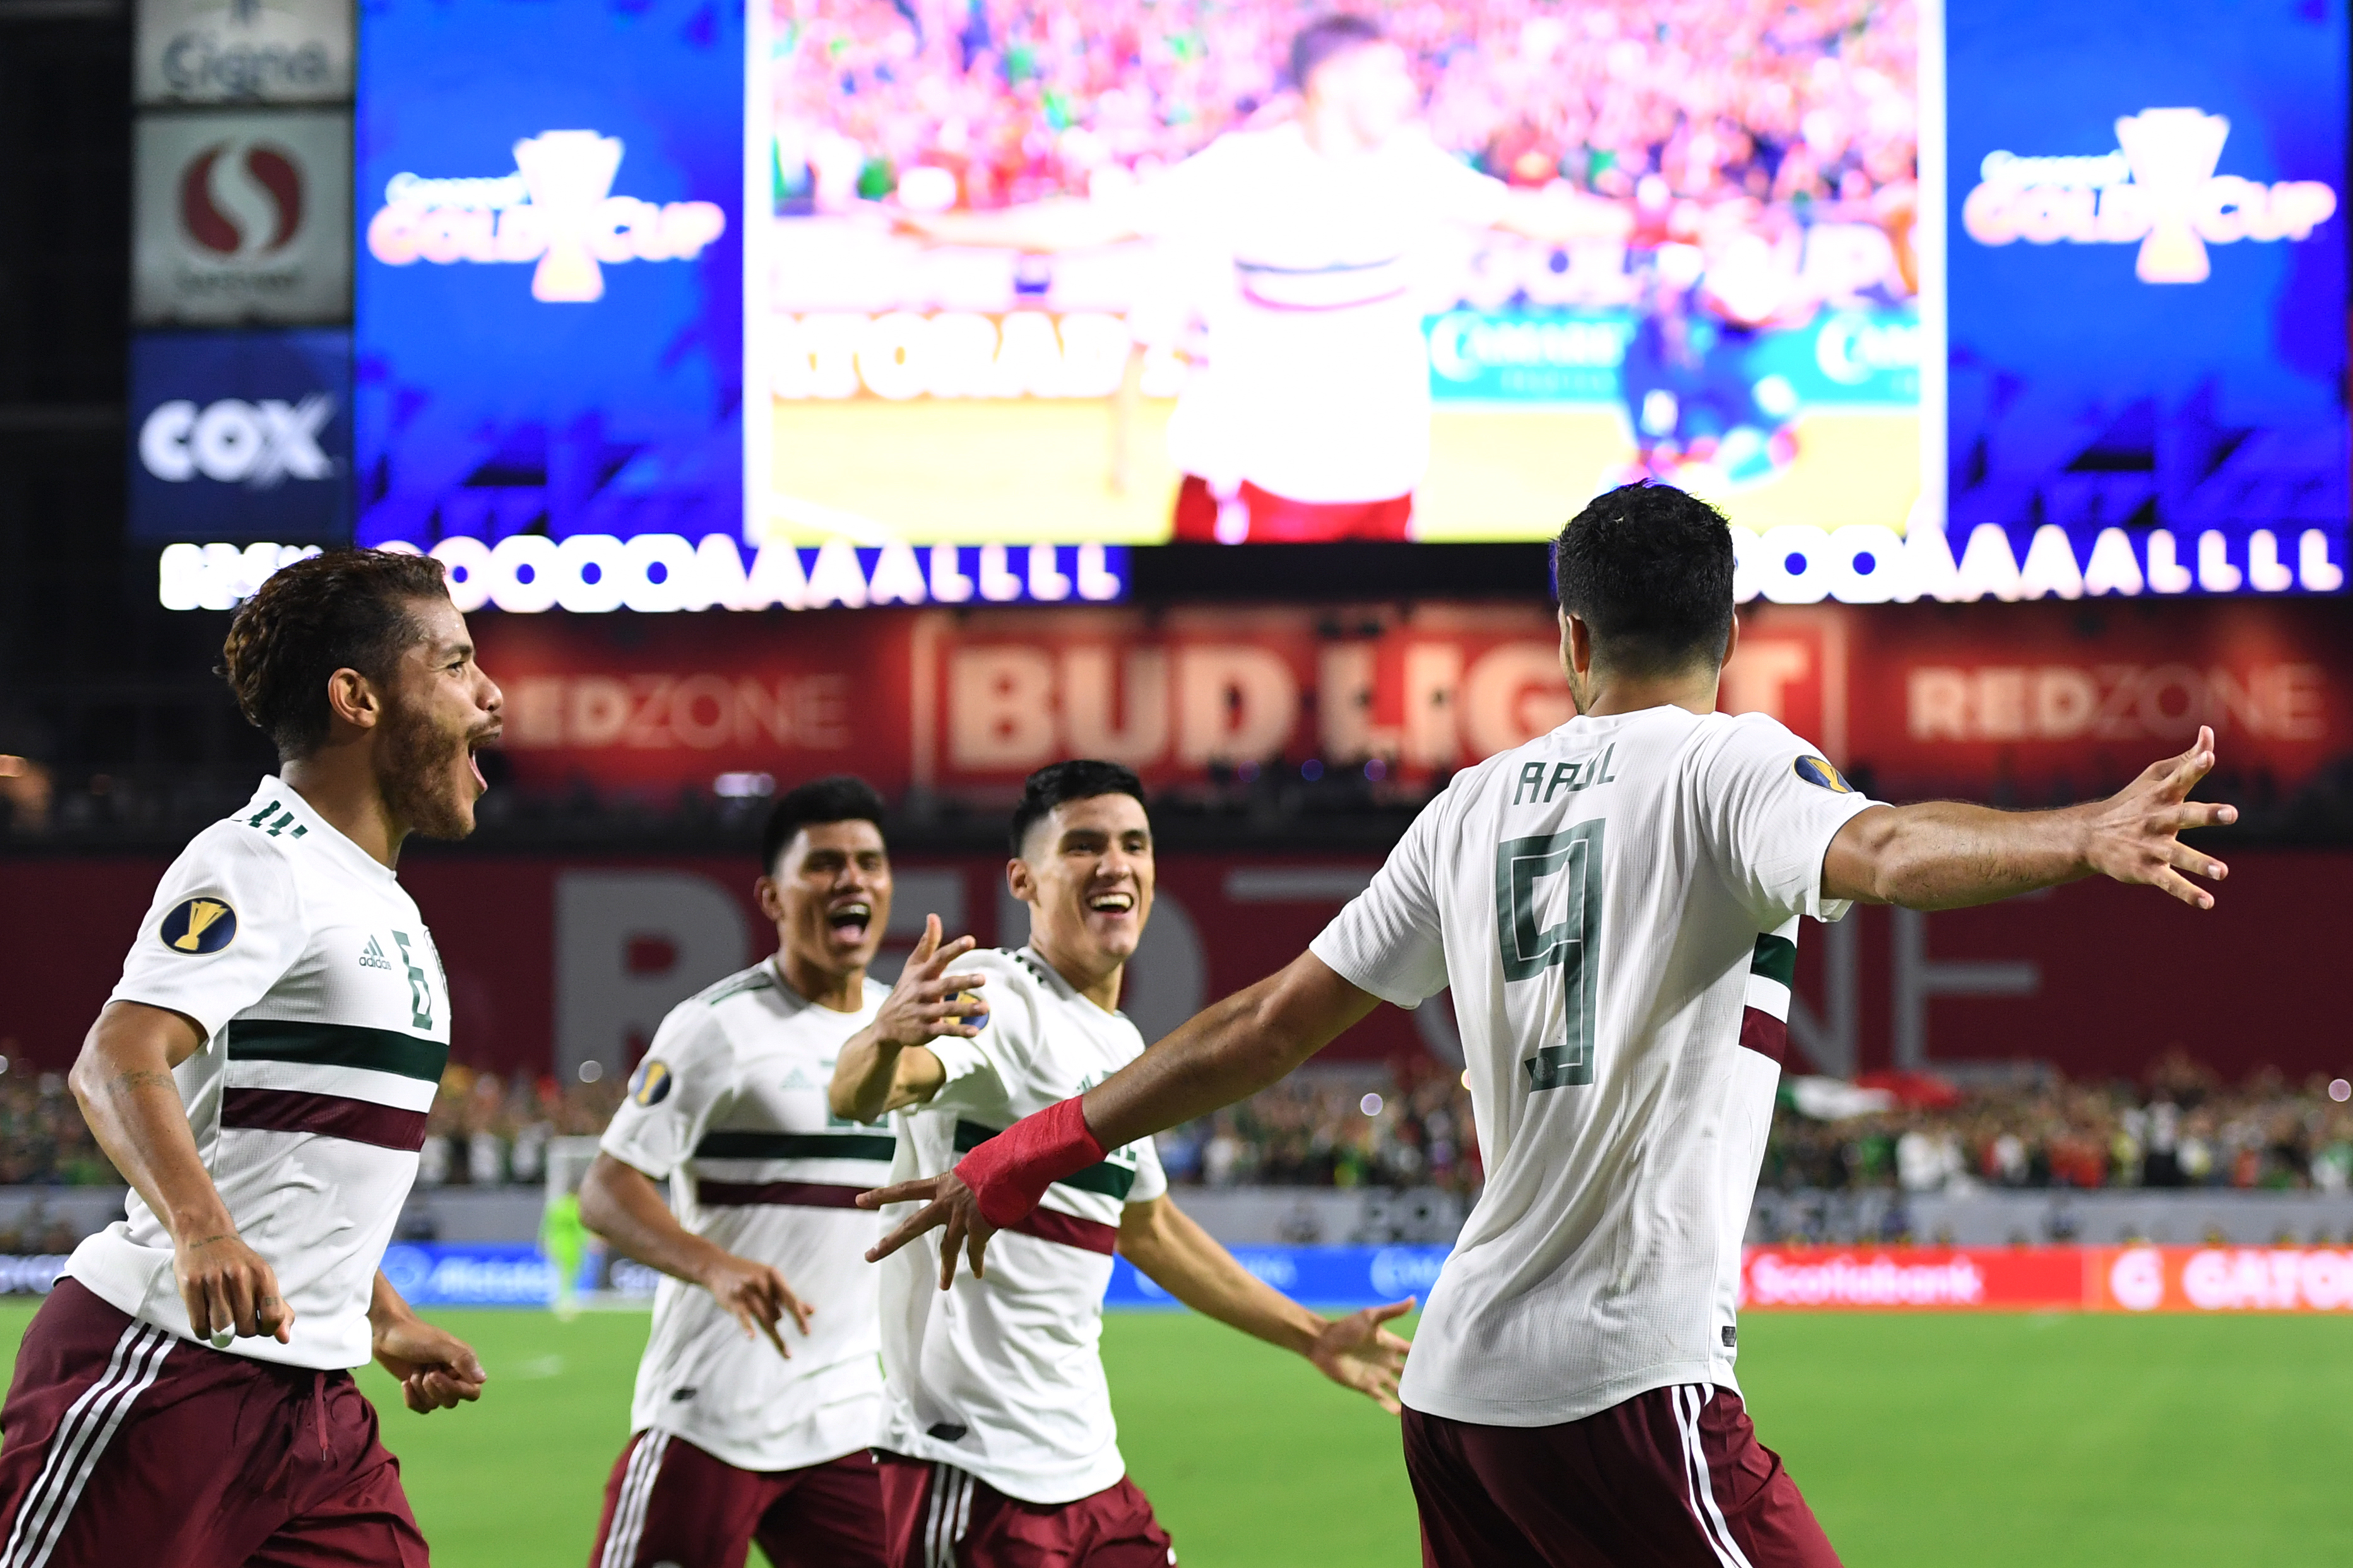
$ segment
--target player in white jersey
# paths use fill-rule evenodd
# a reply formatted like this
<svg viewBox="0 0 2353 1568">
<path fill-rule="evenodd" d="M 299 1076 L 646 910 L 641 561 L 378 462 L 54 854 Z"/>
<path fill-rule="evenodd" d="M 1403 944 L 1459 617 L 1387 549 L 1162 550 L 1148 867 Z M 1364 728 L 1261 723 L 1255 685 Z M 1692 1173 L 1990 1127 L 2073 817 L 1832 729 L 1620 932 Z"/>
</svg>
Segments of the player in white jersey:
<svg viewBox="0 0 2353 1568">
<path fill-rule="evenodd" d="M 1172 522 L 1176 538 L 1226 542 L 1406 538 L 1430 447 L 1430 368 L 1421 326 L 1434 251 L 1450 232 L 1492 227 L 1553 243 L 1630 231 L 1631 212 L 1602 198 L 1513 189 L 1438 148 L 1419 122 L 1420 97 L 1403 54 L 1367 16 L 1342 13 L 1310 22 L 1293 41 L 1290 74 L 1300 93 L 1296 115 L 1283 124 L 1230 131 L 1166 174 L 1116 198 L 1049 202 L 990 212 L 903 216 L 905 226 L 937 242 L 1051 253 L 1155 238 L 1216 277 L 1202 303 L 1208 362 L 1182 391 L 1169 430 L 1171 455 L 1184 473 Z"/>
<path fill-rule="evenodd" d="M 1188 1307 L 1307 1357 L 1329 1377 L 1389 1405 L 1405 1344 L 1380 1325 L 1410 1308 L 1410 1301 L 1329 1322 L 1257 1280 L 1171 1202 L 1150 1138 L 1141 1138 L 1064 1173 L 989 1258 L 987 1273 L 934 1271 L 915 1253 L 888 1261 L 881 1273 L 885 1411 L 880 1444 L 892 1568 L 1166 1568 L 1176 1557 L 1144 1494 L 1124 1473 L 1099 1352 L 1102 1304 L 1115 1251 Z M 1029 945 L 959 961 L 987 977 L 987 1018 L 977 1028 L 914 1047 L 865 1036 L 844 1050 L 832 1085 L 834 1111 L 859 1121 L 897 1108 L 895 1174 L 937 1169 L 1016 1120 L 1101 1081 L 1143 1052 L 1142 1037 L 1115 1008 L 1124 967 L 1148 919 L 1155 882 L 1150 828 L 1135 774 L 1113 763 L 1075 761 L 1033 773 L 1014 818 L 1008 887 L 1031 912 Z"/>
<path fill-rule="evenodd" d="M 283 764 L 235 815 L 199 834 L 168 869 L 69 1079 L 95 1136 L 132 1187 L 125 1218 L 83 1242 L 25 1336 L 0 1425 L 0 1563 L 11 1568 L 137 1564 L 424 1564 L 427 1551 L 352 1369 L 374 1358 L 400 1380 L 409 1407 L 424 1413 L 478 1397 L 485 1377 L 468 1346 L 412 1315 L 378 1268 L 413 1175 L 450 1041 L 448 989 L 433 941 L 393 868 L 406 836 L 464 837 L 483 784 L 471 752 L 499 731 L 501 695 L 480 669 L 433 559 L 340 550 L 290 565 L 268 580 L 231 623 L 223 664 L 244 713 L 276 742 Z"/>
<path fill-rule="evenodd" d="M 886 1251 L 936 1223 L 967 1256 L 1027 1212 L 1042 1184 L 1103 1148 L 1205 1113 L 1269 1084 L 1383 1000 L 1409 1007 L 1451 984 L 1489 1181 L 1433 1290 L 1402 1385 L 1407 1457 L 1430 1564 L 1825 1568 L 1838 1560 L 1778 1458 L 1757 1443 L 1734 1377 L 1740 1251 L 1783 1048 L 1798 918 L 1838 919 L 1854 900 L 1940 909 L 1980 903 L 2095 874 L 2158 886 L 2200 909 L 2213 902 L 2184 873 L 2221 878 L 2225 868 L 2176 834 L 2235 820 L 2232 807 L 2186 800 L 2213 762 L 2211 732 L 2108 801 L 2057 811 L 2010 814 L 1951 802 L 1890 808 L 1855 795 L 1816 749 L 1769 719 L 1715 712 L 1720 668 L 1735 639 L 1732 540 L 1718 513 L 1672 488 L 1632 485 L 1601 497 L 1568 523 L 1554 547 L 1565 668 L 1578 715 L 1555 731 L 1455 775 L 1359 897 L 1283 972 L 1201 1013 L 1129 1070 L 980 1147 L 949 1175 L 892 1190 L 934 1200 L 883 1244 Z"/>
<path fill-rule="evenodd" d="M 826 1099 L 839 1053 L 870 1028 L 914 1044 L 968 1027 L 945 1002 L 981 977 L 944 973 L 971 942 L 941 944 L 935 918 L 897 987 L 887 992 L 867 975 L 891 915 L 892 883 L 879 794 L 859 778 L 834 776 L 786 792 L 764 830 L 756 897 L 776 931 L 776 953 L 679 1005 L 663 1021 L 581 1187 L 583 1218 L 618 1250 L 664 1272 L 633 1401 L 630 1440 L 611 1471 L 592 1568 L 741 1568 L 755 1539 L 774 1568 L 881 1568 L 883 1525 L 878 1470 L 867 1453 L 881 1426 L 876 1271 L 862 1260 L 875 1228 L 853 1200 L 889 1171 L 891 1132 L 831 1116 Z M 672 1207 L 654 1184 L 667 1178 Z"/>
</svg>

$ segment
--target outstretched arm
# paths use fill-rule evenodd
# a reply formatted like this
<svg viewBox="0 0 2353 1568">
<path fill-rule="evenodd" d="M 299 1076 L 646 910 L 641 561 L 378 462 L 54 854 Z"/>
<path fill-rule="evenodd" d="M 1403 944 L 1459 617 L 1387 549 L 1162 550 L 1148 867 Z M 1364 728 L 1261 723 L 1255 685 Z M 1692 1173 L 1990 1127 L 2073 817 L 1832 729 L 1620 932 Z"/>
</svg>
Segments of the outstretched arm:
<svg viewBox="0 0 2353 1568">
<path fill-rule="evenodd" d="M 2191 748 L 2179 757 L 2154 763 L 2135 782 L 2107 800 L 2056 810 L 2017 813 L 1952 802 L 1872 808 L 1856 815 L 1831 840 L 1821 868 L 1824 899 L 1894 904 L 1930 910 L 1978 905 L 2099 874 L 2125 883 L 2153 885 L 2197 909 L 2211 909 L 2214 896 L 2188 879 L 2192 875 L 2217 881 L 2228 875 L 2225 864 L 2178 839 L 2184 829 L 2230 825 L 2238 816 L 2233 805 L 2187 800 L 2188 793 L 2215 764 L 2213 731 L 2202 728 Z"/>
<path fill-rule="evenodd" d="M 776 1268 L 733 1255 L 680 1225 L 649 1175 L 601 1151 L 590 1166 L 580 1189 L 582 1222 L 624 1255 L 686 1282 L 703 1287 L 743 1327 L 746 1335 L 764 1334 L 781 1355 L 791 1356 L 776 1325 L 788 1313 L 805 1336 L 813 1308 L 802 1303 Z"/>
<path fill-rule="evenodd" d="M 1051 1181 L 1102 1159 L 1107 1151 L 1237 1101 L 1277 1081 L 1372 1009 L 1377 998 L 1344 979 L 1313 953 L 1303 953 L 1282 971 L 1208 1008 L 1087 1094 L 1018 1124 L 1022 1136 L 990 1139 L 982 1149 L 1005 1145 L 991 1157 L 1011 1180 L 993 1222 L 956 1172 L 899 1184 L 860 1196 L 861 1207 L 918 1199 L 926 1205 L 866 1256 L 876 1261 L 928 1230 L 945 1224 L 942 1257 L 950 1268 L 958 1247 L 965 1247 L 978 1275 L 986 1242 L 994 1230 L 1027 1213 Z"/>
<path fill-rule="evenodd" d="M 988 211 L 953 211 L 927 215 L 901 210 L 892 215 L 900 227 L 934 244 L 1017 250 L 1039 255 L 1102 247 L 1140 237 L 1131 222 L 1103 204 L 1076 198 L 1059 198 Z"/>
<path fill-rule="evenodd" d="M 1195 1311 L 1306 1358 L 1333 1381 L 1367 1395 L 1391 1414 L 1398 1414 L 1397 1384 L 1409 1345 L 1382 1326 L 1413 1309 L 1412 1298 L 1330 1321 L 1251 1276 L 1225 1248 L 1165 1196 L 1126 1205 L 1120 1228 L 1118 1249 L 1140 1271 Z"/>
<path fill-rule="evenodd" d="M 1626 238 L 1633 230 L 1633 214 L 1630 205 L 1565 188 L 1509 190 L 1494 227 L 1556 247 L 1585 240 Z"/>
</svg>

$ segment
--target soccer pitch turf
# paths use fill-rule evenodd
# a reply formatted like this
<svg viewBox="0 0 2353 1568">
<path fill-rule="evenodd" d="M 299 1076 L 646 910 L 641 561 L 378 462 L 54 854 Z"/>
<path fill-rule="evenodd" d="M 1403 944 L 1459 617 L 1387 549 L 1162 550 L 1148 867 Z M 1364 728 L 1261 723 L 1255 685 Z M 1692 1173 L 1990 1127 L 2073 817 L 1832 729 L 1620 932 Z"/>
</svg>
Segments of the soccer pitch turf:
<svg viewBox="0 0 2353 1568">
<path fill-rule="evenodd" d="M 1751 1314 L 1744 1322 L 1742 1371 L 1764 1439 L 1781 1452 L 1848 1563 L 1855 1567 L 2299 1564 L 2353 1563 L 2353 1510 L 2345 1507 L 2344 1458 L 2353 1437 L 2353 1323 L 2314 1318 L 2151 1319 L 2031 1315 Z M 1104 1344 L 1125 1454 L 1191 1568 L 1409 1568 L 1418 1562 L 1414 1520 L 1393 1422 L 1298 1361 L 1188 1314 L 1116 1313 L 1108 1320 Z M 477 1345 L 492 1379 L 481 1405 L 422 1419 L 400 1408 L 395 1386 L 372 1367 L 364 1375 L 440 1568 L 579 1568 L 586 1562 L 605 1477 L 626 1435 L 628 1390 L 649 1320 L 641 1313 L 593 1313 L 567 1324 L 532 1311 L 449 1311 L 432 1314 Z M 0 1307 L 0 1344 L 10 1357 L 31 1309 Z"/>
</svg>

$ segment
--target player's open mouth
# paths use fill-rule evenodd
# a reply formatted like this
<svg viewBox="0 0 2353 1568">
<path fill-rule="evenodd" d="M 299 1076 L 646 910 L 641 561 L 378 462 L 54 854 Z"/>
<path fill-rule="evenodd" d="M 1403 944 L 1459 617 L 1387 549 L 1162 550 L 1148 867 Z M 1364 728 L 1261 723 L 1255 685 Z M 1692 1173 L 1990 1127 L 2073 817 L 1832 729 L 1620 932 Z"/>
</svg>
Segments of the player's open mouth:
<svg viewBox="0 0 2353 1568">
<path fill-rule="evenodd" d="M 1131 892 L 1119 891 L 1096 894 L 1088 900 L 1089 912 L 1103 914 L 1124 914 L 1132 911 L 1135 903 L 1134 896 Z"/>
<path fill-rule="evenodd" d="M 478 795 L 488 789 L 487 781 L 480 763 L 479 752 L 482 746 L 495 742 L 501 733 L 501 727 L 494 726 L 469 736 L 466 747 L 466 759 Z"/>
<path fill-rule="evenodd" d="M 856 901 L 838 906 L 828 912 L 828 924 L 836 936 L 853 943 L 864 942 L 871 919 L 871 905 L 864 901 Z"/>
</svg>

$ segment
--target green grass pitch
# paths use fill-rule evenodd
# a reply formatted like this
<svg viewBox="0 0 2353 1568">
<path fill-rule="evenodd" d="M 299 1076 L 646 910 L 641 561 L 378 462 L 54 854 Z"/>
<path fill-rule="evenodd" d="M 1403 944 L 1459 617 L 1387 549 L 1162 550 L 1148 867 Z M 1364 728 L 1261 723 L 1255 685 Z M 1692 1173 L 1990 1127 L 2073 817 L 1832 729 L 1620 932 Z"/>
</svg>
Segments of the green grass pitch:
<svg viewBox="0 0 2353 1568">
<path fill-rule="evenodd" d="M 2340 1564 L 2353 1561 L 2353 1514 L 2343 1479 L 2353 1439 L 2353 1322 L 2301 1318 L 2157 1319 L 2010 1315 L 1753 1314 L 1744 1325 L 1743 1373 L 1764 1439 L 1781 1451 L 1849 1564 L 1861 1568 Z M 1394 1423 L 1291 1358 L 1187 1314 L 1113 1315 L 1105 1347 L 1127 1457 L 1191 1568 L 1411 1568 L 1419 1556 Z M 477 1344 L 493 1378 L 482 1405 L 420 1419 L 401 1409 L 388 1379 L 364 1373 L 441 1568 L 579 1568 L 586 1562 L 604 1478 L 625 1436 L 628 1390 L 648 1321 L 642 1314 L 600 1312 L 566 1324 L 537 1312 L 453 1311 L 435 1315 Z M 30 1310 L 0 1307 L 0 1346 L 10 1354 Z"/>
</svg>

